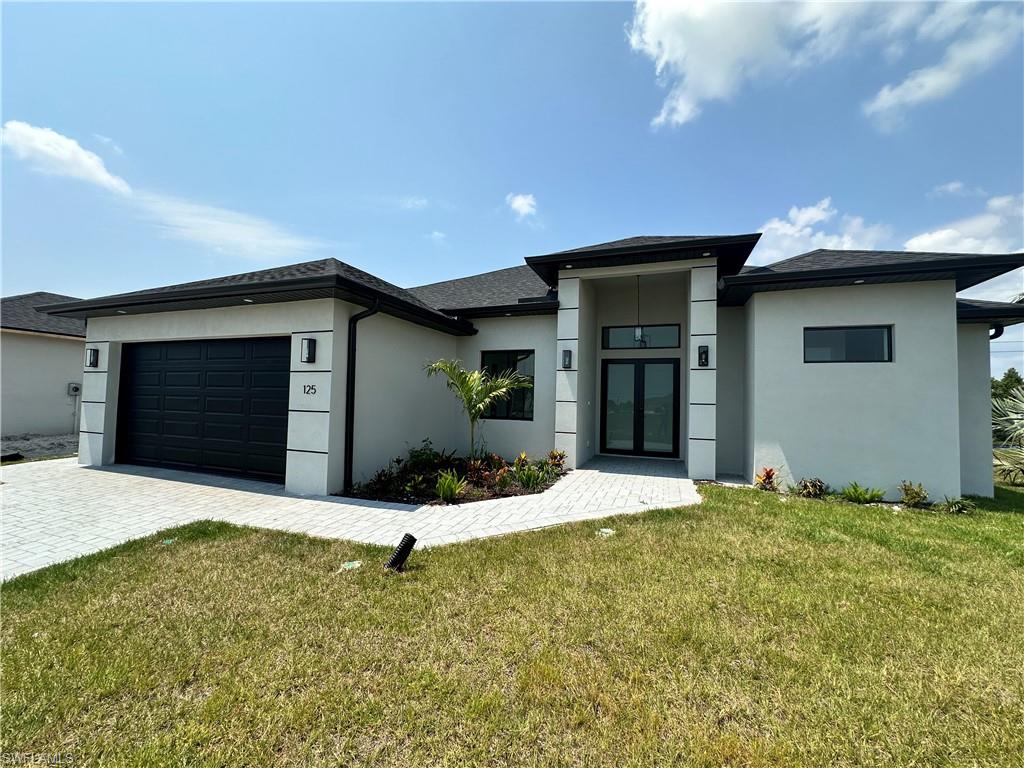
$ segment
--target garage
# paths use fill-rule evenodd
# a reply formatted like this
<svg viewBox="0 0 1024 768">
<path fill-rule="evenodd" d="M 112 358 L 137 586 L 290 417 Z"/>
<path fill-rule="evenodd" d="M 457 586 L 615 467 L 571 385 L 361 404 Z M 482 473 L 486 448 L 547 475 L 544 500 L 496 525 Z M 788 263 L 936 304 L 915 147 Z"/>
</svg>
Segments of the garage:
<svg viewBox="0 0 1024 768">
<path fill-rule="evenodd" d="M 116 456 L 117 462 L 241 476 L 283 483 L 286 463 L 290 345 L 290 337 L 248 339 L 225 339 L 124 344 L 122 354 L 117 425 Z"/>
</svg>

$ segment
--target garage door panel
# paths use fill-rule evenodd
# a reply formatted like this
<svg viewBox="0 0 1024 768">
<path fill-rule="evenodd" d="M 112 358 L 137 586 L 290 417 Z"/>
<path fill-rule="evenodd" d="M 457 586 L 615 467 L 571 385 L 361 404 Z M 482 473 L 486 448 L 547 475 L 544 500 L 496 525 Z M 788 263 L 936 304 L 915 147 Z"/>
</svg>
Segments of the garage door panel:
<svg viewBox="0 0 1024 768">
<path fill-rule="evenodd" d="M 123 348 L 117 448 L 118 461 L 257 477 L 282 483 L 284 477 L 287 435 L 290 340 L 286 338 L 223 340 L 129 344 Z"/>
<path fill-rule="evenodd" d="M 201 408 L 201 400 L 199 396 L 165 395 L 163 399 L 163 411 L 168 412 L 200 413 Z"/>
</svg>

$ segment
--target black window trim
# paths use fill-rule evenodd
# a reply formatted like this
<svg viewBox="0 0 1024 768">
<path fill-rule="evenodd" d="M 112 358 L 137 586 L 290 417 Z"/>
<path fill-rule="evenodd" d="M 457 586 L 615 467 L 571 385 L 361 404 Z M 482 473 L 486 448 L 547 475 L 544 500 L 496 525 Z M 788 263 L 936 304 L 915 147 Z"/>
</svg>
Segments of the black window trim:
<svg viewBox="0 0 1024 768">
<path fill-rule="evenodd" d="M 677 343 L 672 346 L 620 347 L 613 347 L 608 345 L 608 331 L 610 330 L 626 328 L 633 329 L 637 327 L 636 325 L 614 325 L 602 326 L 601 331 L 601 346 L 602 350 L 622 350 L 655 349 L 680 349 L 682 340 L 681 331 L 681 324 L 675 323 L 663 323 L 645 324 L 641 323 L 640 328 L 655 328 L 672 327 L 677 330 Z"/>
<path fill-rule="evenodd" d="M 534 374 L 531 378 L 535 383 L 536 377 L 536 349 L 517 348 L 515 349 L 482 349 L 480 352 L 480 370 L 485 370 L 484 361 L 484 356 L 488 354 L 498 354 L 513 355 L 528 354 L 533 356 L 534 362 Z M 482 415 L 480 420 L 530 422 L 534 421 L 534 414 L 536 401 L 534 397 L 530 416 L 500 416 Z M 509 396 L 509 400 L 514 397 L 515 391 Z"/>
<path fill-rule="evenodd" d="M 894 331 L 894 324 L 854 324 L 852 325 L 826 326 L 804 326 L 803 331 L 803 363 L 808 364 L 873 364 L 892 363 L 894 359 L 894 347 L 893 343 Z M 887 347 L 888 355 L 886 359 L 878 360 L 807 360 L 807 340 L 806 335 L 807 331 L 863 330 L 875 330 L 882 329 L 887 332 Z"/>
</svg>

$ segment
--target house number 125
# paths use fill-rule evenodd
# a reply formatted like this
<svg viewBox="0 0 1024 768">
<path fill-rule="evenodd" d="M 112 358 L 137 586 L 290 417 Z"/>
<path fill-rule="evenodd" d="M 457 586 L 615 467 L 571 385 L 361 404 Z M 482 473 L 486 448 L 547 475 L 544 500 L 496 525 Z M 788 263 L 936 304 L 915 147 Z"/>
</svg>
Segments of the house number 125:
<svg viewBox="0 0 1024 768">
<path fill-rule="evenodd" d="M 303 386 L 303 394 L 308 395 L 315 395 L 317 391 L 317 388 L 315 384 L 307 384 Z"/>
</svg>

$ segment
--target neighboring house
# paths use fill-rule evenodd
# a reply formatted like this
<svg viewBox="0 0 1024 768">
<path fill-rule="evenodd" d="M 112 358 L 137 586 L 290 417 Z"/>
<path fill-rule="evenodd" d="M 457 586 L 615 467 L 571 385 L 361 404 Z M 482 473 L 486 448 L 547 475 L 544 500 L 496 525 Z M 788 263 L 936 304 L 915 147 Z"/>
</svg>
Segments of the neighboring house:
<svg viewBox="0 0 1024 768">
<path fill-rule="evenodd" d="M 96 355 L 85 370 L 80 459 L 84 464 L 137 463 L 266 478 L 301 493 L 333 493 L 359 481 L 427 437 L 438 447 L 467 450 L 466 420 L 441 380 L 425 378 L 423 365 L 440 358 L 460 358 L 468 367 L 515 368 L 534 377 L 534 388 L 499 406 L 483 423 L 487 447 L 505 455 L 563 449 L 574 467 L 601 453 L 682 460 L 691 478 L 750 477 L 762 466 L 777 467 L 784 482 L 817 475 L 835 487 L 855 480 L 894 495 L 901 479 L 923 483 L 934 497 L 992 493 L 988 342 L 991 329 L 1024 320 L 1024 305 L 957 301 L 955 293 L 1023 265 L 1024 256 L 818 250 L 765 267 L 744 267 L 759 234 L 722 237 L 639 237 L 526 259 L 526 265 L 405 290 L 333 259 L 49 307 L 59 317 L 88 318 L 87 356 Z"/>
<path fill-rule="evenodd" d="M 51 315 L 37 310 L 40 305 L 79 300 L 73 297 L 44 292 L 34 292 L 0 299 L 0 430 L 4 437 L 31 433 L 45 435 L 67 434 L 77 430 L 85 332 L 85 322 L 81 319 Z"/>
</svg>

